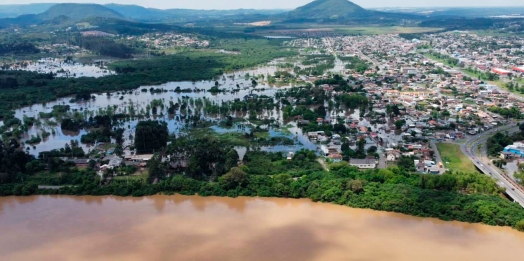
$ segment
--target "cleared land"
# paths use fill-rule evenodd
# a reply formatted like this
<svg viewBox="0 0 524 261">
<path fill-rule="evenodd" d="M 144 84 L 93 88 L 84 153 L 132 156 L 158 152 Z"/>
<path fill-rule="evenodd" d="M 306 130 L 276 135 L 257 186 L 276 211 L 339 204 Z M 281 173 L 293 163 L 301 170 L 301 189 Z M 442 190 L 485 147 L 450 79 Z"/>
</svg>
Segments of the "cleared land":
<svg viewBox="0 0 524 261">
<path fill-rule="evenodd" d="M 444 162 L 446 168 L 452 171 L 464 172 L 469 173 L 478 173 L 478 171 L 473 163 L 462 152 L 459 145 L 455 144 L 445 143 L 438 143 L 437 147 Z"/>
</svg>

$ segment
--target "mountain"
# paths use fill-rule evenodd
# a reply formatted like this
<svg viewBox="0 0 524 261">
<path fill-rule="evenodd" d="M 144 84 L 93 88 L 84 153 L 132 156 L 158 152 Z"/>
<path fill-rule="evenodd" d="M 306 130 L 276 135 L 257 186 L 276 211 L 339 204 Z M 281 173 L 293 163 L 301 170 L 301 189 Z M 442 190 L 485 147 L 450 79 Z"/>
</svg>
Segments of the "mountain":
<svg viewBox="0 0 524 261">
<path fill-rule="evenodd" d="M 43 21 L 52 19 L 56 17 L 62 16 L 66 16 L 73 20 L 79 20 L 90 17 L 118 18 L 122 19 L 126 17 L 117 12 L 101 5 L 95 4 L 68 4 L 57 4 L 52 6 L 46 11 L 38 15 Z"/>
<path fill-rule="evenodd" d="M 31 14 L 25 14 L 27 15 L 23 15 L 13 18 L 4 18 L 0 19 L 0 28 L 8 27 L 13 25 L 20 26 L 29 26 L 35 24 L 41 23 L 43 21 L 37 16 L 39 15 Z"/>
<path fill-rule="evenodd" d="M 160 22 L 158 21 L 181 22 L 189 22 L 210 19 L 232 19 L 236 17 L 249 16 L 271 15 L 285 13 L 287 10 L 265 10 L 247 9 L 225 10 L 207 10 L 185 9 L 163 9 L 145 8 L 141 6 L 134 5 L 108 4 L 104 6 L 117 12 L 128 18 L 143 21 L 153 21 Z"/>
<path fill-rule="evenodd" d="M 293 19 L 306 19 L 310 20 L 329 19 L 344 19 L 369 16 L 371 12 L 349 1 L 345 0 L 316 0 L 306 5 L 301 7 L 300 7 L 288 13 L 287 12 L 287 17 Z"/>
<path fill-rule="evenodd" d="M 56 4 L 49 3 L 45 3 L 43 4 L 37 4 L 15 5 L 0 5 L 0 18 L 14 18 L 23 15 L 35 14 L 39 14 L 45 12 L 52 6 Z"/>
<path fill-rule="evenodd" d="M 141 6 L 135 5 L 106 4 L 108 5 L 103 5 L 106 7 L 128 18 L 138 20 L 159 20 L 167 18 L 170 15 L 164 10 L 150 8 L 146 8 Z"/>
</svg>

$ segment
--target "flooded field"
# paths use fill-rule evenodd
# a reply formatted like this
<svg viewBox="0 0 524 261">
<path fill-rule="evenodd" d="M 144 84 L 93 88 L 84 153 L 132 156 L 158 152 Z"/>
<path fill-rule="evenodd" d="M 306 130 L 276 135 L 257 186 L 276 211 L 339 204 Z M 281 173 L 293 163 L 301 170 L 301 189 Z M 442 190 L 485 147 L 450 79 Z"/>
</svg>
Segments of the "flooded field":
<svg viewBox="0 0 524 261">
<path fill-rule="evenodd" d="M 29 153 L 37 156 L 40 152 L 63 148 L 67 144 L 73 141 L 80 141 L 82 135 L 88 133 L 90 129 L 83 129 L 77 132 L 71 132 L 63 131 L 60 126 L 61 117 L 88 119 L 97 115 L 110 115 L 121 114 L 138 116 L 120 120 L 118 127 L 125 129 L 123 148 L 132 146 L 132 139 L 127 138 L 133 136 L 135 128 L 140 120 L 151 119 L 166 121 L 170 133 L 180 134 L 189 131 L 191 122 L 197 117 L 207 122 L 208 127 L 218 133 L 226 133 L 233 132 L 248 133 L 252 127 L 260 126 L 260 122 L 253 123 L 250 119 L 249 111 L 232 111 L 229 116 L 235 118 L 235 125 L 227 128 L 218 124 L 225 119 L 225 114 L 217 113 L 205 113 L 204 106 L 219 106 L 226 102 L 237 100 L 244 101 L 248 96 L 256 95 L 275 99 L 275 94 L 295 86 L 303 85 L 308 80 L 301 76 L 297 83 L 280 84 L 276 85 L 267 83 L 267 77 L 285 69 L 279 68 L 280 64 L 291 61 L 288 59 L 278 59 L 266 65 L 251 69 L 231 72 L 207 81 L 196 81 L 170 82 L 165 84 L 152 86 L 142 86 L 134 90 L 105 93 L 91 94 L 91 99 L 85 100 L 77 100 L 73 97 L 67 97 L 43 104 L 37 104 L 15 110 L 15 117 L 22 119 L 26 117 L 35 118 L 37 123 L 29 128 L 22 138 L 23 143 L 29 141 L 36 137 L 42 137 L 41 142 L 24 146 Z M 270 110 L 265 109 L 259 112 L 256 118 L 269 120 L 281 127 L 267 126 L 270 137 L 284 137 L 295 140 L 295 145 L 277 145 L 261 149 L 270 151 L 293 152 L 304 148 L 316 151 L 319 145 L 312 143 L 297 125 L 293 122 L 284 122 L 282 107 L 277 107 Z M 358 110 L 352 111 L 334 110 L 327 115 L 326 119 L 336 121 L 337 117 L 356 120 L 359 126 L 372 127 L 367 119 L 362 118 Z M 64 115 L 44 119 L 44 114 L 51 114 L 56 105 L 61 106 L 69 106 L 70 110 Z M 388 134 L 381 130 L 382 125 L 372 126 L 379 137 L 393 141 L 400 140 L 400 136 Z M 174 114 L 168 113 L 169 104 L 186 105 L 186 108 L 178 108 Z M 59 62 L 57 66 L 65 70 L 68 65 L 52 59 L 47 59 L 47 66 L 52 67 L 52 63 Z M 97 144 L 80 144 L 88 154 Z M 335 69 L 341 69 L 345 65 L 337 58 Z M 157 113 L 150 113 L 153 103 L 159 104 Z M 257 85 L 253 85 L 252 78 L 258 79 Z M 213 92 L 211 88 L 218 88 L 221 92 Z M 299 65 L 300 61 L 296 60 L 292 62 Z M 43 133 L 51 134 L 43 137 Z M 367 147 L 374 145 L 368 143 Z"/>
<path fill-rule="evenodd" d="M 322 261 L 326 260 L 339 261 L 420 261 L 465 260 L 486 261 L 499 260 L 520 261 L 524 255 L 524 234 L 508 228 L 442 221 L 320 203 L 313 203 L 309 200 L 245 198 L 207 198 L 177 195 L 138 198 L 98 197 L 57 197 L 45 196 L 0 198 L 0 254 L 2 260 L 17 261 L 35 260 L 46 261 L 57 260 L 72 261 L 125 260 L 172 261 L 243 260 Z"/>
<path fill-rule="evenodd" d="M 85 77 L 101 77 L 109 75 L 116 74 L 116 73 L 106 68 L 105 63 L 83 64 L 72 61 L 67 61 L 63 59 L 53 58 L 46 58 L 36 61 L 26 62 L 22 62 L 19 64 L 11 66 L 11 70 L 19 70 L 32 71 L 46 74 L 51 73 L 56 74 L 57 77 L 68 77 L 72 78 Z"/>
<path fill-rule="evenodd" d="M 166 121 L 170 132 L 179 134 L 185 130 L 188 117 L 201 114 L 194 105 L 194 101 L 207 102 L 214 104 L 219 104 L 237 99 L 243 100 L 246 95 L 255 94 L 273 97 L 277 91 L 292 87 L 292 85 L 275 87 L 262 82 L 253 87 L 251 77 L 259 75 L 273 75 L 278 69 L 274 63 L 267 66 L 226 74 L 216 79 L 219 84 L 219 88 L 226 91 L 214 93 L 208 91 L 216 85 L 215 80 L 193 82 L 188 81 L 182 82 L 172 82 L 160 85 L 150 86 L 143 86 L 135 90 L 100 94 L 92 94 L 93 98 L 87 101 L 75 101 L 70 97 L 63 98 L 46 104 L 39 104 L 15 110 L 15 117 L 19 118 L 30 117 L 39 118 L 41 113 L 51 113 L 55 105 L 68 105 L 72 111 L 80 114 L 85 118 L 105 113 L 109 110 L 114 114 L 122 113 L 127 114 L 132 110 L 139 114 L 144 114 L 148 106 L 155 100 L 167 105 L 171 102 L 180 104 L 185 102 L 189 105 L 186 111 L 178 110 L 175 115 L 168 115 L 166 106 L 155 115 L 151 115 L 147 118 Z M 24 137 L 23 142 L 46 131 L 53 134 L 34 146 L 27 146 L 31 154 L 37 156 L 39 152 L 62 148 L 72 140 L 80 141 L 81 136 L 86 134 L 89 130 L 82 130 L 78 132 L 63 132 L 59 125 L 60 119 L 53 118 L 41 121 L 41 125 L 36 125 L 30 128 Z M 290 125 L 285 134 L 274 131 L 270 131 L 271 136 L 286 136 L 292 138 L 300 136 L 296 147 L 288 148 L 290 152 L 302 148 L 316 149 L 295 125 Z M 210 121 L 212 129 L 219 133 L 241 131 L 235 128 L 227 129 L 221 128 L 217 124 L 222 119 L 220 115 L 203 115 L 202 118 Z M 125 138 L 134 133 L 134 128 L 139 120 L 135 118 L 120 124 L 126 129 Z M 282 114 L 279 110 L 265 111 L 260 117 L 274 119 L 282 123 Z M 242 112 L 236 112 L 232 116 L 239 118 L 247 118 L 249 114 Z M 92 148 L 88 145 L 82 144 L 83 149 L 87 152 Z M 131 145 L 128 139 L 124 145 Z M 152 89 L 159 90 L 154 92 L 149 91 Z M 272 151 L 276 148 L 267 148 Z"/>
</svg>

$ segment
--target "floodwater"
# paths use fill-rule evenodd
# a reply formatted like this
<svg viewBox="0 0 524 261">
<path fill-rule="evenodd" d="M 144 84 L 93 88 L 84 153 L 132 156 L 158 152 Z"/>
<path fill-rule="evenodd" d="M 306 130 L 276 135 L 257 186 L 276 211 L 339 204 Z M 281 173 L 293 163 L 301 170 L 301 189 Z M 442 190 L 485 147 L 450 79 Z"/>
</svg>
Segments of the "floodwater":
<svg viewBox="0 0 524 261">
<path fill-rule="evenodd" d="M 466 261 L 521 260 L 524 255 L 524 234 L 508 228 L 494 227 L 411 217 L 403 215 L 311 202 L 307 200 L 244 198 L 207 198 L 177 195 L 138 198 L 96 197 L 59 197 L 45 196 L 0 198 L 0 255 L 2 260 L 17 261 L 37 260 L 42 261 L 98 261 L 115 260 L 138 261 L 186 261 L 236 260 L 265 261 L 322 261 L 420 261 Z"/>
<path fill-rule="evenodd" d="M 60 127 L 60 119 L 52 118 L 45 120 L 40 118 L 40 113 L 51 113 L 54 105 L 68 105 L 71 109 L 66 117 L 71 117 L 74 111 L 86 119 L 93 116 L 103 114 L 110 110 L 114 113 L 130 114 L 132 109 L 137 115 L 143 115 L 153 101 L 160 101 L 164 107 L 157 107 L 158 115 L 150 115 L 148 118 L 167 122 L 170 133 L 180 134 L 188 131 L 189 116 L 198 115 L 203 119 L 211 121 L 212 129 L 219 132 L 245 131 L 249 129 L 224 129 L 219 127 L 217 123 L 222 120 L 222 116 L 201 113 L 201 107 L 195 106 L 194 102 L 207 101 L 212 104 L 219 104 L 237 99 L 243 100 L 246 95 L 254 94 L 274 97 L 277 92 L 293 87 L 293 85 L 276 86 L 270 85 L 259 77 L 258 85 L 252 86 L 251 77 L 272 75 L 277 71 L 284 70 L 277 67 L 287 59 L 277 59 L 265 65 L 253 68 L 226 73 L 214 79 L 194 82 L 189 81 L 173 82 L 151 86 L 142 86 L 134 90 L 92 94 L 94 98 L 86 101 L 77 101 L 70 97 L 61 98 L 54 101 L 42 104 L 36 104 L 15 110 L 15 116 L 20 119 L 27 117 L 34 117 L 39 124 L 30 127 L 22 139 L 23 143 L 34 137 L 41 136 L 44 131 L 52 134 L 35 145 L 25 144 L 26 151 L 34 156 L 38 156 L 40 152 L 63 148 L 67 144 L 74 140 L 80 142 L 81 136 L 91 131 L 87 129 L 76 132 L 65 133 Z M 302 149 L 316 150 L 318 145 L 311 142 L 294 123 L 284 122 L 282 110 L 276 108 L 272 110 L 264 110 L 257 118 L 262 119 L 273 119 L 282 126 L 288 126 L 283 130 L 270 129 L 270 137 L 285 137 L 297 140 L 293 146 L 274 146 L 261 149 L 276 152 L 293 152 Z M 125 128 L 123 148 L 133 145 L 131 140 L 127 138 L 133 134 L 139 119 L 132 118 L 120 123 L 120 127 Z M 77 66 L 84 69 L 83 65 L 65 63 L 57 59 L 44 59 L 29 66 L 38 65 L 47 68 L 69 68 L 66 66 Z M 327 117 L 334 121 L 338 116 L 361 120 L 359 126 L 370 127 L 369 121 L 359 118 L 359 110 L 348 113 L 344 111 L 333 112 Z M 187 111 L 179 110 L 173 115 L 169 115 L 168 108 L 170 103 L 187 104 Z M 245 119 L 241 124 L 248 125 L 249 113 L 239 111 L 230 113 L 232 117 Z M 216 85 L 215 80 L 219 85 L 219 89 L 226 91 L 212 94 L 207 90 Z M 86 153 L 96 148 L 96 145 L 80 144 Z M 341 69 L 344 65 L 338 58 L 336 68 Z M 150 92 L 150 88 L 163 90 L 160 92 Z M 190 92 L 176 92 L 177 89 L 192 91 Z"/>
<path fill-rule="evenodd" d="M 170 133 L 178 134 L 186 130 L 187 116 L 193 114 L 200 114 L 199 110 L 190 101 L 200 100 L 204 99 L 214 104 L 219 104 L 237 99 L 243 100 L 245 96 L 250 94 L 265 95 L 272 97 L 280 90 L 284 90 L 294 86 L 290 84 L 281 87 L 271 86 L 266 82 L 259 80 L 259 84 L 253 88 L 251 81 L 252 76 L 272 75 L 280 69 L 276 66 L 284 60 L 278 59 L 266 65 L 254 68 L 227 73 L 212 80 L 192 82 L 191 81 L 171 82 L 165 84 L 150 86 L 143 86 L 134 90 L 106 93 L 92 94 L 94 99 L 86 101 L 73 101 L 71 97 L 61 98 L 55 101 L 42 104 L 36 104 L 15 110 L 15 116 L 20 119 L 24 117 L 32 117 L 39 119 L 40 113 L 50 113 L 55 105 L 70 105 L 71 111 L 75 111 L 87 118 L 97 115 L 102 110 L 112 109 L 116 113 L 129 113 L 132 107 L 137 114 L 142 114 L 154 99 L 161 101 L 165 107 L 158 109 L 158 115 L 151 115 L 150 118 L 167 122 Z M 72 140 L 79 141 L 82 135 L 86 134 L 89 130 L 82 130 L 77 133 L 70 133 L 66 134 L 61 130 L 60 126 L 48 124 L 43 119 L 40 125 L 31 127 L 21 141 L 30 140 L 32 136 L 39 136 L 44 130 L 53 134 L 34 146 L 30 145 L 24 145 L 29 153 L 36 156 L 41 152 L 62 148 Z M 292 146 L 279 146 L 265 149 L 271 151 L 295 151 L 303 148 L 315 150 L 317 146 L 309 141 L 299 128 L 294 124 L 287 130 L 288 134 L 280 133 L 272 129 L 270 137 L 281 136 L 292 138 L 297 138 L 297 143 Z M 273 118 L 284 126 L 282 111 L 274 109 L 264 111 L 258 118 Z M 170 102 L 177 103 L 187 102 L 190 113 L 178 110 L 175 115 L 169 115 L 167 111 Z M 122 124 L 125 129 L 124 138 L 133 135 L 138 119 L 133 119 Z M 219 88 L 228 92 L 212 93 L 206 91 L 215 85 L 215 79 L 219 84 Z M 202 115 L 204 119 L 216 122 L 220 121 L 222 117 L 215 115 Z M 249 114 L 242 112 L 234 112 L 232 116 L 247 119 Z M 86 153 L 95 147 L 87 144 L 80 144 Z M 239 131 L 234 129 L 227 130 L 221 129 L 214 125 L 213 129 L 218 132 Z M 176 88 L 192 90 L 192 92 L 175 92 Z M 162 92 L 149 92 L 150 88 L 165 90 Z M 132 141 L 126 139 L 123 147 L 131 145 Z M 51 118 L 49 122 L 60 122 L 59 119 Z M 230 92 L 235 89 L 239 91 Z"/>
<path fill-rule="evenodd" d="M 219 104 L 237 99 L 243 100 L 245 96 L 250 94 L 265 95 L 272 97 L 280 90 L 291 88 L 292 84 L 280 87 L 271 86 L 264 82 L 260 82 L 256 87 L 252 86 L 251 77 L 261 75 L 273 75 L 278 69 L 275 62 L 271 65 L 225 74 L 216 79 L 219 83 L 219 88 L 230 92 L 212 93 L 206 91 L 216 84 L 214 80 L 191 82 L 192 81 L 170 82 L 165 84 L 152 86 L 143 86 L 132 91 L 104 93 L 98 94 L 93 94 L 94 99 L 86 101 L 71 101 L 72 97 L 61 98 L 55 101 L 43 104 L 37 104 L 15 110 L 15 116 L 20 119 L 24 117 L 33 117 L 38 119 L 41 112 L 50 113 L 55 105 L 69 105 L 72 111 L 77 111 L 86 118 L 99 114 L 99 110 L 115 109 L 115 113 L 128 113 L 132 107 L 139 115 L 154 100 L 160 100 L 166 107 L 158 109 L 158 115 L 151 115 L 150 119 L 167 121 L 169 132 L 178 134 L 185 129 L 187 115 L 192 113 L 183 112 L 179 109 L 175 115 L 169 115 L 167 111 L 170 102 L 177 103 L 188 102 L 188 110 L 195 114 L 199 114 L 198 108 L 191 104 L 190 100 L 207 100 L 214 104 Z M 40 152 L 63 148 L 65 144 L 73 140 L 80 141 L 81 136 L 86 134 L 88 130 L 83 130 L 77 133 L 64 134 L 59 125 L 47 125 L 42 121 L 43 125 L 31 127 L 21 141 L 27 141 L 33 136 L 41 135 L 44 130 L 54 134 L 34 146 L 26 146 L 30 154 L 37 156 Z M 287 129 L 291 134 L 271 132 L 271 137 L 284 136 L 292 138 L 299 135 L 297 145 L 284 148 L 280 151 L 294 151 L 304 148 L 316 150 L 316 145 L 312 144 L 305 136 L 301 135 L 302 131 L 294 125 Z M 274 118 L 283 125 L 282 113 L 280 110 L 266 110 L 260 118 Z M 134 134 L 134 130 L 139 120 L 135 119 L 121 124 L 125 129 L 124 138 Z M 206 115 L 201 118 L 217 122 L 222 118 L 216 115 Z M 248 114 L 234 111 L 233 116 L 248 119 Z M 234 129 L 227 130 L 218 128 L 215 124 L 212 128 L 218 132 L 224 132 L 239 131 Z M 176 88 L 192 90 L 188 93 L 174 92 Z M 80 144 L 87 153 L 93 147 L 86 144 Z M 150 93 L 149 88 L 166 90 L 158 93 Z M 131 145 L 131 141 L 126 140 L 124 146 Z M 241 90 L 235 92 L 230 91 L 237 88 Z M 275 152 L 275 147 L 267 149 Z M 59 120 L 51 118 L 52 123 Z M 206 90 L 197 92 L 193 90 Z"/>
<path fill-rule="evenodd" d="M 94 64 L 84 64 L 73 62 L 65 62 L 64 59 L 52 58 L 45 58 L 37 61 L 29 62 L 25 64 L 25 66 L 14 65 L 11 69 L 15 70 L 19 70 L 32 71 L 40 73 L 54 73 L 58 77 L 70 77 L 74 78 L 83 77 L 101 77 L 116 74 L 114 71 L 109 70 L 106 68 L 102 68 Z"/>
</svg>

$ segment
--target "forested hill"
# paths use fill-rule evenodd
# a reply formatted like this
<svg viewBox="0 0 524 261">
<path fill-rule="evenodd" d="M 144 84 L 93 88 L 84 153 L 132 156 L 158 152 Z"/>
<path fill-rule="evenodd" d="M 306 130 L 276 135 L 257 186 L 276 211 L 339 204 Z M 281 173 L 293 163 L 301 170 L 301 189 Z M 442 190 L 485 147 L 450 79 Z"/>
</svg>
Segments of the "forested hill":
<svg viewBox="0 0 524 261">
<path fill-rule="evenodd" d="M 288 18 L 299 19 L 332 19 L 343 18 L 360 17 L 365 16 L 370 14 L 370 12 L 359 6 L 349 1 L 345 0 L 316 0 L 306 5 L 301 7 L 300 7 L 286 14 Z"/>
<path fill-rule="evenodd" d="M 144 20 L 160 20 L 164 19 L 168 17 L 168 13 L 166 11 L 157 9 L 147 8 L 141 6 L 135 5 L 108 4 L 104 6 L 126 17 L 131 19 Z"/>
<path fill-rule="evenodd" d="M 74 20 L 79 20 L 90 17 L 95 17 L 118 18 L 124 18 L 124 16 L 113 10 L 98 4 L 58 4 L 53 6 L 43 13 L 38 15 L 42 20 L 50 20 L 56 17 L 62 16 L 66 16 Z"/>
</svg>

